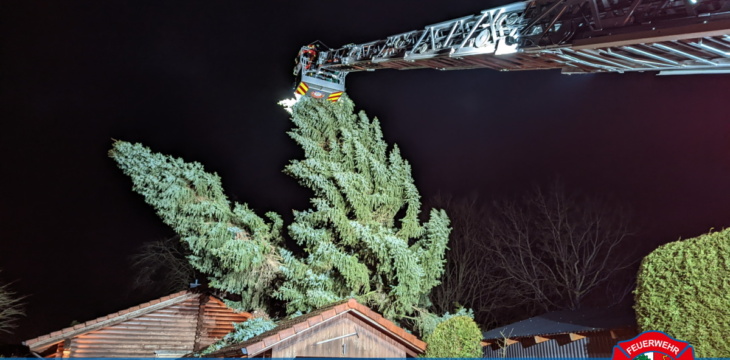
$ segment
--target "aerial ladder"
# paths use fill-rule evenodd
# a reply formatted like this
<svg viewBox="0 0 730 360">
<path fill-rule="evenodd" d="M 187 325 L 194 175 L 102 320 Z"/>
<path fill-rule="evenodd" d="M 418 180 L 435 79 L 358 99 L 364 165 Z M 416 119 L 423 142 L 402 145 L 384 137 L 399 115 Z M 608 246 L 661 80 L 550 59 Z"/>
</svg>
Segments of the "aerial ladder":
<svg viewBox="0 0 730 360">
<path fill-rule="evenodd" d="M 452 70 L 486 68 L 502 71 L 558 69 L 565 74 L 647 71 L 662 75 L 713 74 L 730 73 L 730 0 L 534 0 L 518 2 L 485 10 L 479 13 L 427 26 L 423 29 L 406 32 L 363 44 L 349 44 L 332 50 L 318 41 L 303 47 L 298 54 L 294 73 L 297 77 L 295 94 L 337 101 L 345 90 L 345 78 L 348 73 L 384 69 L 423 69 Z"/>
</svg>

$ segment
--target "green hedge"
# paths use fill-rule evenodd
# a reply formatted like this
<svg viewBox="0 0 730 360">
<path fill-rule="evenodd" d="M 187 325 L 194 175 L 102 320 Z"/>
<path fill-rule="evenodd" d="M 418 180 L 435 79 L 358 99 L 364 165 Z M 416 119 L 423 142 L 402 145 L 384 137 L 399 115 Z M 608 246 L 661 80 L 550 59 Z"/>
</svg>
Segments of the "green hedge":
<svg viewBox="0 0 730 360">
<path fill-rule="evenodd" d="M 467 316 L 456 316 L 445 321 L 436 326 L 433 332 L 424 339 L 427 344 L 427 350 L 423 357 L 434 358 L 475 358 L 482 357 L 482 352 L 480 344 L 482 333 L 473 319 Z"/>
<path fill-rule="evenodd" d="M 689 342 L 695 347 L 695 357 L 730 357 L 730 342 L 727 337 L 730 332 L 730 228 L 719 232 L 714 232 L 694 238 L 670 243 L 663 245 L 644 258 L 639 271 L 635 293 L 635 308 L 640 331 L 653 330 L 663 331 L 675 338 Z"/>
</svg>

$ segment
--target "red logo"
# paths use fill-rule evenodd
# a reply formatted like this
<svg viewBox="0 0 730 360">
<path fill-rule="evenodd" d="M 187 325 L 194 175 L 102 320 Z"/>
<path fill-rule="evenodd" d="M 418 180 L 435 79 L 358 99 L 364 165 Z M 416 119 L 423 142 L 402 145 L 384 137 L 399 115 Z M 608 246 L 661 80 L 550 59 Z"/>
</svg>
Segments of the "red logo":
<svg viewBox="0 0 730 360">
<path fill-rule="evenodd" d="M 312 97 L 317 99 L 322 98 L 324 97 L 324 93 L 323 93 L 319 91 L 313 91 L 311 94 Z"/>
<path fill-rule="evenodd" d="M 612 360 L 694 360 L 694 354 L 692 346 L 687 342 L 674 339 L 662 332 L 656 331 L 648 331 L 642 333 L 635 338 L 630 340 L 619 342 L 614 348 Z"/>
</svg>

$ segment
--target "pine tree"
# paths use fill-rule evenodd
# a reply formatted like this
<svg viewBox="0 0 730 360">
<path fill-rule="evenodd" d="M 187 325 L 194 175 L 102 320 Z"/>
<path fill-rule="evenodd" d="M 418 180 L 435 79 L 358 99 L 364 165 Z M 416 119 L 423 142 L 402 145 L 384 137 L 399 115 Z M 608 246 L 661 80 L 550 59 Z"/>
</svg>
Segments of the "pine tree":
<svg viewBox="0 0 730 360">
<path fill-rule="evenodd" d="M 110 155 L 133 181 L 134 188 L 181 237 L 192 252 L 189 260 L 196 270 L 210 275 L 210 286 L 244 297 L 239 306 L 244 309 L 265 308 L 269 296 L 285 301 L 288 313 L 305 312 L 353 295 L 370 304 L 387 317 L 396 320 L 413 313 L 416 307 L 425 305 L 428 293 L 438 283 L 444 267 L 444 255 L 450 230 L 448 218 L 443 210 L 432 210 L 427 223 L 420 223 L 420 195 L 414 184 L 410 166 L 401 156 L 397 147 L 388 150 L 377 120 L 369 120 L 363 112 L 355 116 L 353 102 L 344 96 L 338 103 L 304 98 L 292 107 L 292 117 L 295 127 L 289 134 L 304 149 L 305 159 L 292 161 L 284 171 L 313 191 L 312 209 L 295 212 L 294 222 L 288 227 L 289 234 L 305 251 L 305 257 L 285 249 L 280 232 L 282 221 L 278 214 L 268 213 L 268 221 L 258 216 L 244 204 L 231 204 L 224 194 L 219 176 L 204 171 L 202 165 L 154 153 L 141 145 L 116 141 Z"/>
</svg>

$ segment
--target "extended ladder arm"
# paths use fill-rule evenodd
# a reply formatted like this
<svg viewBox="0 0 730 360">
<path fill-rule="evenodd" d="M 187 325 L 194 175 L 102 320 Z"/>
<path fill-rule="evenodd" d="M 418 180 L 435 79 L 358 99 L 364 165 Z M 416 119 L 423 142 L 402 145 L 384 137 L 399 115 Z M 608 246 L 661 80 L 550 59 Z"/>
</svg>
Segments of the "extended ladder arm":
<svg viewBox="0 0 730 360">
<path fill-rule="evenodd" d="M 657 71 L 661 74 L 730 73 L 730 0 L 534 0 L 514 3 L 484 11 L 480 13 L 427 26 L 423 29 L 395 35 L 368 43 L 347 45 L 337 49 L 320 48 L 309 63 L 309 79 L 329 79 L 325 90 L 331 92 L 344 91 L 344 79 L 348 72 L 382 69 L 408 69 L 429 68 L 441 70 L 488 68 L 502 71 L 544 69 L 559 69 L 568 74 L 606 72 Z M 303 82 L 308 85 L 307 76 L 302 75 Z M 299 68 L 304 63 L 300 54 Z"/>
</svg>

